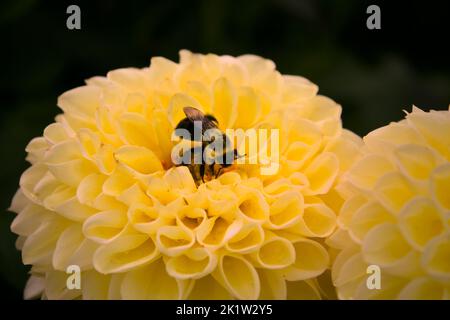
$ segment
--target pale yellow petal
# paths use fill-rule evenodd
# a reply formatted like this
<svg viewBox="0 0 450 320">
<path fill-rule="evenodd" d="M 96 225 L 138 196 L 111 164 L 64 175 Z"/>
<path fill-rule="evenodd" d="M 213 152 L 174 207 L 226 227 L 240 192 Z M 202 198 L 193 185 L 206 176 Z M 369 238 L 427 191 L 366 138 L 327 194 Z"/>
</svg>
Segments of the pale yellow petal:
<svg viewBox="0 0 450 320">
<path fill-rule="evenodd" d="M 123 146 L 117 150 L 114 154 L 115 157 L 118 162 L 123 164 L 140 173 L 145 174 L 149 174 L 163 169 L 162 165 L 160 161 L 154 153 L 150 150 L 144 147 L 132 146 Z"/>
<path fill-rule="evenodd" d="M 28 278 L 24 291 L 24 295 L 23 296 L 25 300 L 28 300 L 40 298 L 45 288 L 45 281 L 44 277 L 36 276 L 33 275 Z"/>
<path fill-rule="evenodd" d="M 85 237 L 99 243 L 107 243 L 112 241 L 119 236 L 124 229 L 127 223 L 127 217 L 126 213 L 116 210 L 110 210 L 97 213 L 88 218 L 83 224 L 83 233 Z"/>
<path fill-rule="evenodd" d="M 182 299 L 186 297 L 190 290 L 186 290 L 186 280 L 177 280 L 169 276 L 166 271 L 162 259 L 160 259 L 142 268 L 132 270 L 125 275 L 121 287 L 121 297 L 126 300 L 130 299 L 135 300 L 165 300 Z"/>
<path fill-rule="evenodd" d="M 228 80 L 224 78 L 219 78 L 215 83 L 213 88 L 214 98 L 214 102 L 212 112 L 215 116 L 219 122 L 219 125 L 221 129 L 231 128 L 234 126 L 237 116 L 237 95 L 234 88 Z"/>
<path fill-rule="evenodd" d="M 431 179 L 431 188 L 433 192 L 434 197 L 441 206 L 445 209 L 450 210 L 450 198 L 449 194 L 450 186 L 450 164 L 445 164 L 438 167 L 432 172 Z"/>
<path fill-rule="evenodd" d="M 294 264 L 282 271 L 288 281 L 295 281 L 313 278 L 323 273 L 328 266 L 329 262 L 329 255 L 323 246 L 317 242 L 306 238 L 304 239 L 300 239 L 294 243 L 295 255 L 295 259 Z"/>
<path fill-rule="evenodd" d="M 213 275 L 219 283 L 226 287 L 229 292 L 235 297 L 239 299 L 257 299 L 260 293 L 260 283 L 258 275 L 253 266 L 246 260 L 240 256 L 230 255 L 224 255 L 219 258 L 218 267 Z"/>
<path fill-rule="evenodd" d="M 233 298 L 231 294 L 211 276 L 206 276 L 195 281 L 195 284 L 193 289 L 189 296 L 189 299 L 194 300 L 230 300 Z"/>
<path fill-rule="evenodd" d="M 417 197 L 406 205 L 399 213 L 399 224 L 402 232 L 408 242 L 414 247 L 419 250 L 422 250 L 423 248 L 430 240 L 444 232 L 445 226 L 443 218 L 441 214 L 432 201 L 424 197 Z"/>
<path fill-rule="evenodd" d="M 105 274 L 129 271 L 143 265 L 148 264 L 155 260 L 159 257 L 159 251 L 157 250 L 155 242 L 148 236 L 143 234 L 129 233 L 130 234 L 124 233 L 112 241 L 100 247 L 95 253 L 93 257 L 93 262 L 96 270 Z"/>
</svg>

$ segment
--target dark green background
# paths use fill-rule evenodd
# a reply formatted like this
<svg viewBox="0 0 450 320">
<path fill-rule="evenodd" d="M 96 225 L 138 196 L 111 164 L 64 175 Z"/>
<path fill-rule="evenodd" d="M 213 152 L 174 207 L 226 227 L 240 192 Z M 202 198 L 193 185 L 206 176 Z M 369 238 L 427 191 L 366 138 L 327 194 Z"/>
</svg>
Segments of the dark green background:
<svg viewBox="0 0 450 320">
<path fill-rule="evenodd" d="M 344 126 L 362 135 L 382 125 L 401 119 L 403 109 L 410 110 L 413 103 L 425 109 L 446 109 L 450 101 L 450 66 L 448 52 L 444 47 L 449 37 L 448 11 L 444 1 L 390 1 L 332 0 L 188 1 L 84 1 L 62 1 L 10 0 L 0 4 L 0 32 L 2 43 L 1 54 L 0 85 L 2 96 L 0 102 L 0 137 L 1 151 L 0 182 L 0 285 L 8 298 L 21 298 L 27 270 L 21 263 L 20 254 L 14 247 L 15 236 L 8 229 L 14 215 L 6 210 L 17 187 L 20 174 L 26 167 L 24 147 L 30 139 L 41 134 L 46 125 L 52 122 L 59 110 L 56 106 L 56 98 L 64 91 L 83 84 L 83 80 L 95 75 L 103 75 L 109 70 L 127 66 L 143 67 L 148 65 L 151 56 L 164 56 L 177 61 L 178 50 L 184 48 L 198 52 L 237 55 L 247 53 L 254 53 L 274 60 L 282 73 L 303 75 L 320 86 L 320 93 L 332 97 L 343 106 Z M 82 30 L 72 32 L 66 28 L 66 7 L 74 2 L 81 6 Z M 372 3 L 380 4 L 382 14 L 382 30 L 369 31 L 366 27 L 366 7 Z"/>
</svg>

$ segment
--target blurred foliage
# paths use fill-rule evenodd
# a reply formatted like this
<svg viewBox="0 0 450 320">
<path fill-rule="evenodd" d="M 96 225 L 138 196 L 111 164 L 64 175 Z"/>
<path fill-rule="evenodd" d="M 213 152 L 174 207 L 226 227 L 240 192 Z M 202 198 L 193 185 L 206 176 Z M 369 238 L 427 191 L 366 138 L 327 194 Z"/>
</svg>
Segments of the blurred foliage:
<svg viewBox="0 0 450 320">
<path fill-rule="evenodd" d="M 15 236 L 8 229 L 14 215 L 5 211 L 18 185 L 20 174 L 27 166 L 24 149 L 29 139 L 39 135 L 59 111 L 56 106 L 56 96 L 67 90 L 83 84 L 83 80 L 95 75 L 103 75 L 111 69 L 130 66 L 141 67 L 147 66 L 151 56 L 164 56 L 177 61 L 179 49 L 185 48 L 197 52 L 235 55 L 253 53 L 272 59 L 282 73 L 303 75 L 320 86 L 320 93 L 331 97 L 343 106 L 344 126 L 362 135 L 378 127 L 401 118 L 403 110 L 410 110 L 412 103 L 427 109 L 446 109 L 450 101 L 450 66 L 447 47 L 449 29 L 446 2 L 437 0 L 424 2 L 406 1 L 314 0 L 200 1 L 70 1 L 6 0 L 0 4 L 0 33 L 2 41 L 2 69 L 0 77 L 2 98 L 0 112 L 1 174 L 0 219 L 0 285 L 6 288 L 9 298 L 20 298 L 26 279 L 27 268 L 21 264 L 19 252 L 14 247 Z M 380 5 L 382 14 L 382 30 L 369 31 L 366 27 L 366 7 L 374 3 Z M 80 4 L 82 29 L 70 31 L 66 27 L 66 7 L 72 3 Z"/>
</svg>

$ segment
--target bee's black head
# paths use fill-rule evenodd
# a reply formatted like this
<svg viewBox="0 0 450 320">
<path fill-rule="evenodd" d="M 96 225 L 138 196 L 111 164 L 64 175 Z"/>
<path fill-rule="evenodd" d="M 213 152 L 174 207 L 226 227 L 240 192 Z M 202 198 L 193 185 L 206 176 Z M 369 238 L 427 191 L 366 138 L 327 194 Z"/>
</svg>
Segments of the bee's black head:
<svg viewBox="0 0 450 320">
<path fill-rule="evenodd" d="M 218 125 L 218 121 L 214 116 L 210 114 L 206 114 L 205 117 L 206 118 L 213 122 L 215 125 Z"/>
</svg>

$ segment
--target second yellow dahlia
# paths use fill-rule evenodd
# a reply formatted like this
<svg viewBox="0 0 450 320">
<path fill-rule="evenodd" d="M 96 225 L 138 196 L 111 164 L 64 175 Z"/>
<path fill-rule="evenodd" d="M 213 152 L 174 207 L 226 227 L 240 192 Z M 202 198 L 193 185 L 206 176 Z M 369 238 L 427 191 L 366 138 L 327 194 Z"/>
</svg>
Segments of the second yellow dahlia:
<svg viewBox="0 0 450 320">
<path fill-rule="evenodd" d="M 338 220 L 339 228 L 327 241 L 337 253 L 332 272 L 333 280 L 340 299 L 450 299 L 450 111 L 437 111 L 425 112 L 415 107 L 412 112 L 407 114 L 406 119 L 375 130 L 364 138 L 363 156 L 351 168 L 338 188 L 347 199 L 340 211 Z M 378 288 L 371 286 L 370 279 L 374 267 L 380 271 Z"/>
</svg>

